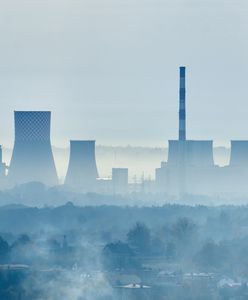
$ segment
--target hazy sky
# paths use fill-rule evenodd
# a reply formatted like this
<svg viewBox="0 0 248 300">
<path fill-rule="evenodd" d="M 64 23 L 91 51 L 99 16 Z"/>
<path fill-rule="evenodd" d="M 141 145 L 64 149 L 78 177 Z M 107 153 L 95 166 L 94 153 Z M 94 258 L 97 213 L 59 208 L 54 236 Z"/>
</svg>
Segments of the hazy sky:
<svg viewBox="0 0 248 300">
<path fill-rule="evenodd" d="M 11 146 L 13 141 L 13 110 L 52 110 L 52 132 L 53 144 L 66 147 L 69 139 L 96 139 L 98 144 L 164 145 L 167 139 L 177 138 L 178 90 L 178 65 L 187 65 L 187 88 L 188 138 L 221 140 L 238 139 L 248 139 L 248 0 L 89 0 L 0 0 L 0 140 L 2 144 Z"/>
</svg>

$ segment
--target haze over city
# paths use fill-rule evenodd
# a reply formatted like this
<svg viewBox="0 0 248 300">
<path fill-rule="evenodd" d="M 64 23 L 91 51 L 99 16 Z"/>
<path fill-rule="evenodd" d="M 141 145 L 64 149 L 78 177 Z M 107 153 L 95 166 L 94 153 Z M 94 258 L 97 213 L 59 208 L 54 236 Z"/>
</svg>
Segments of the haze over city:
<svg viewBox="0 0 248 300">
<path fill-rule="evenodd" d="M 248 78 L 247 0 L 20 0 L 0 0 L 0 277 L 0 300 L 248 300 L 248 98 L 247 94 Z"/>
</svg>

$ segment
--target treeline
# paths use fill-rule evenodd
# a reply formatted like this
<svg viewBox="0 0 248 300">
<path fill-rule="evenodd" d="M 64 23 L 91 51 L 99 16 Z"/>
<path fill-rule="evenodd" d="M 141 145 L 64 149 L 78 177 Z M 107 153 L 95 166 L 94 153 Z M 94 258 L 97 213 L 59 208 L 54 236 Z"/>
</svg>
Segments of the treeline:
<svg viewBox="0 0 248 300">
<path fill-rule="evenodd" d="M 174 266 L 174 272 L 188 272 L 213 273 L 233 278 L 241 278 L 248 281 L 248 259 L 246 254 L 248 247 L 248 233 L 243 236 L 231 236 L 228 225 L 224 230 L 227 234 L 223 234 L 223 239 L 215 239 L 201 234 L 201 227 L 190 219 L 186 218 L 180 218 L 174 223 L 165 225 L 164 227 L 151 230 L 143 223 L 136 223 L 134 227 L 129 230 L 123 240 L 113 241 L 105 245 L 102 253 L 104 266 L 108 270 L 122 270 L 130 272 L 135 269 L 143 268 L 149 261 L 152 268 L 153 262 L 166 263 Z"/>
<path fill-rule="evenodd" d="M 17 205 L 0 206 L 0 232 L 10 232 L 14 233 L 33 232 L 44 229 L 49 226 L 55 229 L 60 228 L 64 229 L 78 227 L 82 225 L 87 228 L 93 228 L 101 230 L 105 229 L 109 229 L 113 231 L 127 229 L 139 221 L 146 224 L 150 228 L 162 226 L 176 221 L 177 219 L 185 217 L 191 219 L 195 223 L 199 224 L 202 231 L 206 230 L 205 235 L 220 237 L 226 234 L 225 226 L 228 226 L 228 235 L 240 233 L 240 229 L 244 230 L 248 220 L 248 206 L 220 206 L 216 207 L 198 206 L 169 205 L 148 207 L 114 206 L 105 205 L 99 206 L 75 206 L 71 201 L 65 205 L 54 207 L 46 206 L 42 208 Z M 92 199 L 98 196 L 92 195 Z"/>
<path fill-rule="evenodd" d="M 209 271 L 234 272 L 241 275 L 246 273 L 248 262 L 245 255 L 248 248 L 248 207 L 223 206 L 217 207 L 168 205 L 161 207 L 125 207 L 107 206 L 95 207 L 91 206 L 85 207 L 78 207 L 68 202 L 65 206 L 56 207 L 34 208 L 14 205 L 0 208 L 0 256 L 2 264 L 8 257 L 12 258 L 11 262 L 26 263 L 40 262 L 39 253 L 46 253 L 49 258 L 48 262 L 57 262 L 54 257 L 63 257 L 63 249 L 66 243 L 70 252 L 70 260 L 60 259 L 69 266 L 72 260 L 78 261 L 91 260 L 94 255 L 100 255 L 106 269 L 141 267 L 147 259 L 160 258 L 167 262 L 178 264 L 183 268 L 187 265 L 191 268 L 201 271 Z M 32 250 L 32 256 L 21 256 L 20 252 L 26 255 L 25 246 Z"/>
</svg>

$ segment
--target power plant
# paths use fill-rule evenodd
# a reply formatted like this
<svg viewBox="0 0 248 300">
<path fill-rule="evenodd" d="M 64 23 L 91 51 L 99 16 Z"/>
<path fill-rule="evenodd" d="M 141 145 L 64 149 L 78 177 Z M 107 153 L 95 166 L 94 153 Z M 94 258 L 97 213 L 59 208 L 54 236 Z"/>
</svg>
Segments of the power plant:
<svg viewBox="0 0 248 300">
<path fill-rule="evenodd" d="M 112 168 L 112 179 L 113 193 L 116 194 L 126 194 L 128 191 L 128 169 L 126 168 Z"/>
<path fill-rule="evenodd" d="M 58 184 L 58 180 L 54 161 L 50 139 L 51 111 L 14 111 L 15 131 L 15 139 L 13 151 L 8 174 L 8 183 L 12 186 L 34 181 L 41 182 L 49 186 L 53 186 Z"/>
<path fill-rule="evenodd" d="M 156 186 L 155 190 L 173 195 L 188 194 L 215 195 L 229 193 L 248 192 L 245 182 L 248 177 L 248 141 L 231 141 L 231 157 L 229 166 L 224 167 L 220 167 L 214 164 L 213 151 L 213 140 L 186 140 L 186 67 L 180 67 L 179 100 L 179 140 L 169 140 L 168 161 L 161 163 L 161 167 L 156 169 Z"/>
<path fill-rule="evenodd" d="M 187 194 L 206 195 L 220 195 L 240 193 L 248 195 L 248 185 L 246 184 L 248 176 L 248 141 L 231 140 L 231 155 L 229 165 L 222 167 L 215 165 L 214 161 L 212 140 L 187 140 L 186 119 L 186 69 L 183 65 L 179 70 L 179 127 L 177 140 L 169 140 L 168 159 L 161 162 L 161 166 L 155 170 L 155 181 L 149 181 L 149 192 L 178 196 Z M 9 168 L 2 162 L 2 150 L 0 146 L 0 183 L 3 187 L 6 183 L 10 187 L 30 182 L 40 182 L 47 186 L 54 186 L 59 184 L 53 156 L 50 135 L 51 111 L 14 111 L 15 129 L 15 141 Z M 94 192 L 120 194 L 138 191 L 147 191 L 144 187 L 145 181 L 141 184 L 128 183 L 128 168 L 112 168 L 112 178 L 100 178 L 98 172 L 96 161 L 94 140 L 70 140 L 70 154 L 68 167 L 64 182 L 64 187 L 77 192 Z M 139 184 L 139 188 L 135 190 Z"/>
<path fill-rule="evenodd" d="M 209 140 L 205 141 L 191 140 L 186 139 L 186 67 L 180 67 L 179 96 L 179 140 L 170 140 L 169 143 L 168 159 L 167 163 L 163 162 L 160 169 L 156 169 L 156 181 L 158 190 L 173 194 L 181 194 L 190 193 L 193 191 L 205 192 L 208 188 L 207 183 L 208 181 L 206 177 L 214 169 L 213 150 L 213 141 Z"/>
<path fill-rule="evenodd" d="M 98 174 L 95 156 L 95 140 L 70 140 L 70 153 L 69 164 L 65 180 L 65 186 L 78 190 L 85 191 L 94 191 L 96 188 L 96 181 L 99 176 Z"/>
</svg>

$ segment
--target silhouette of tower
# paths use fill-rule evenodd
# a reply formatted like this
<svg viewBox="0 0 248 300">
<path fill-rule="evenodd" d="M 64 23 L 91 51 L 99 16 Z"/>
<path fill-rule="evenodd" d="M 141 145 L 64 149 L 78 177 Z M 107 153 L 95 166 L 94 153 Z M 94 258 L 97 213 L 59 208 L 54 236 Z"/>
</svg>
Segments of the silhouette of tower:
<svg viewBox="0 0 248 300">
<path fill-rule="evenodd" d="M 113 193 L 116 194 L 122 194 L 127 193 L 128 189 L 128 168 L 112 168 L 112 177 Z"/>
<path fill-rule="evenodd" d="M 7 167 L 5 163 L 3 162 L 2 153 L 2 146 L 0 146 L 0 188 L 2 188 L 6 187 L 6 173 Z"/>
<path fill-rule="evenodd" d="M 180 77 L 179 100 L 179 140 L 169 140 L 168 166 L 178 166 L 181 168 L 180 173 L 184 173 L 184 168 L 187 167 L 198 166 L 196 167 L 214 166 L 213 155 L 213 144 L 212 140 L 187 140 L 186 137 L 186 86 L 185 82 L 186 74 L 186 67 L 180 67 Z"/>
<path fill-rule="evenodd" d="M 238 140 L 235 140 L 231 141 L 231 151 L 230 166 L 233 167 L 238 167 L 247 168 L 248 164 L 248 141 L 244 140 L 236 141 Z"/>
<path fill-rule="evenodd" d="M 3 162 L 2 153 L 2 146 L 0 146 L 0 180 L 4 179 L 6 175 L 6 171 L 7 167 L 5 163 Z"/>
<path fill-rule="evenodd" d="M 70 155 L 69 164 L 65 180 L 65 185 L 69 187 L 77 189 L 87 191 L 85 192 L 93 191 L 95 187 L 96 181 L 98 177 L 98 173 L 96 164 L 95 153 L 95 141 L 76 140 L 72 140 L 70 143 Z"/>
<path fill-rule="evenodd" d="M 186 100 L 185 102 L 186 94 L 186 89 L 185 82 L 186 68 L 184 67 L 180 67 L 180 77 L 179 96 L 179 140 L 181 141 L 185 141 L 186 139 Z"/>
<path fill-rule="evenodd" d="M 36 181 L 40 182 L 46 185 L 51 186 L 58 184 L 58 180 L 54 161 L 50 139 L 50 133 L 51 111 L 14 111 L 15 129 L 15 138 L 14 147 L 9 169 L 8 176 L 9 183 L 13 185 Z"/>
<path fill-rule="evenodd" d="M 208 173 L 212 175 L 212 171 L 214 167 L 213 152 L 213 144 L 212 140 L 188 140 L 186 137 L 186 67 L 180 67 L 179 99 L 179 135 L 178 140 L 169 140 L 169 147 L 167 163 L 162 163 L 160 168 L 156 168 L 156 180 L 160 189 L 169 193 L 183 195 L 187 193 L 194 193 L 195 191 L 200 192 L 207 189 L 208 177 Z"/>
</svg>

